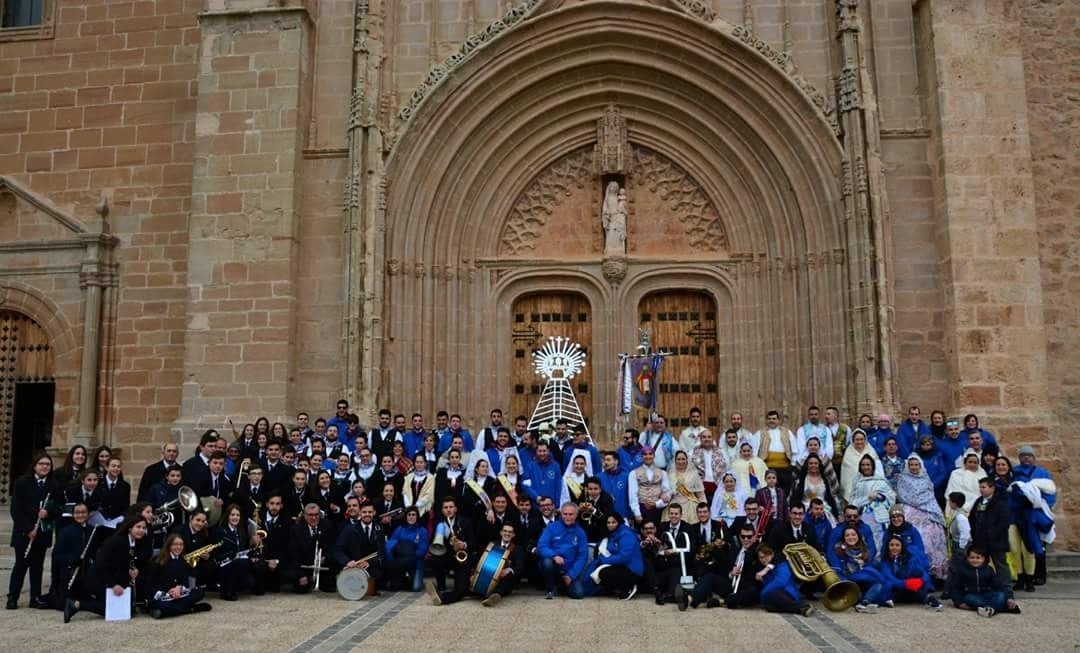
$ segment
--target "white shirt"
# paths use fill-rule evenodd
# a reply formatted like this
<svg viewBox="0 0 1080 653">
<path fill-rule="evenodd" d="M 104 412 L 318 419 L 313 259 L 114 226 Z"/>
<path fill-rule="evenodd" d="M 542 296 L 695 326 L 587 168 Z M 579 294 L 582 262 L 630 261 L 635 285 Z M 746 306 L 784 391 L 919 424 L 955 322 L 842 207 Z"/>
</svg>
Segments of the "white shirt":
<svg viewBox="0 0 1080 653">
<path fill-rule="evenodd" d="M 701 449 L 703 457 L 704 471 L 704 482 L 715 482 L 712 464 L 712 457 L 714 453 L 715 449 Z"/>
<path fill-rule="evenodd" d="M 639 489 L 637 478 L 636 470 L 629 472 L 628 481 L 628 494 L 630 501 L 631 509 L 636 519 L 641 517 L 641 510 L 640 501 L 638 497 Z M 671 494 L 671 489 L 667 474 L 663 473 L 663 470 L 657 469 L 656 466 L 650 467 L 643 465 L 639 468 L 643 470 L 648 481 L 654 481 L 654 475 L 658 474 L 661 481 L 661 494 Z M 657 500 L 656 507 L 663 508 L 667 503 L 661 498 Z"/>
<path fill-rule="evenodd" d="M 700 425 L 698 426 L 690 426 L 683 430 L 679 439 L 679 445 L 682 450 L 690 452 L 696 447 L 700 445 L 700 433 L 707 427 Z"/>
</svg>

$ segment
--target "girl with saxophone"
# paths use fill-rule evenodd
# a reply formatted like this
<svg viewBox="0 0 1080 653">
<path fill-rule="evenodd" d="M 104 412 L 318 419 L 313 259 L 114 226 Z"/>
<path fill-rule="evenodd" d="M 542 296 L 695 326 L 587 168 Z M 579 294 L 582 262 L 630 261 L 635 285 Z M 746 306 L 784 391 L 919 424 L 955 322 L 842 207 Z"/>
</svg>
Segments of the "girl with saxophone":
<svg viewBox="0 0 1080 653">
<path fill-rule="evenodd" d="M 161 551 L 151 562 L 148 567 L 148 591 L 151 617 L 158 619 L 212 610 L 210 604 L 203 602 L 205 591 L 202 587 L 190 588 L 188 581 L 193 571 L 184 558 L 184 540 L 179 534 L 172 534 L 167 536 Z"/>
<path fill-rule="evenodd" d="M 244 520 L 242 510 L 235 504 L 231 504 L 226 507 L 223 525 L 214 529 L 210 537 L 211 543 L 219 545 L 214 557 L 218 571 L 217 575 L 221 599 L 228 601 L 237 601 L 240 592 L 250 589 L 254 584 L 254 580 L 249 551 L 262 540 L 250 528 L 248 522 Z"/>
</svg>

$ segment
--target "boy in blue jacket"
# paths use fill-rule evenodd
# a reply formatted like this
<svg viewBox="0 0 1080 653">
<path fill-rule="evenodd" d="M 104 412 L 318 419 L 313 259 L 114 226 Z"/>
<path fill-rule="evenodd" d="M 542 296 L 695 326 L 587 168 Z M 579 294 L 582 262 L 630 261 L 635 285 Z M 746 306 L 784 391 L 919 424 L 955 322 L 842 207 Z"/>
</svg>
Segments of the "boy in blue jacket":
<svg viewBox="0 0 1080 653">
<path fill-rule="evenodd" d="M 758 559 L 762 568 L 756 575 L 763 585 L 760 595 L 761 604 L 769 612 L 800 614 L 807 616 L 814 614 L 814 608 L 807 602 L 801 600 L 799 589 L 794 576 L 788 562 L 782 561 L 775 563 L 776 558 L 773 550 L 767 545 L 760 545 L 757 552 Z"/>
<path fill-rule="evenodd" d="M 582 599 L 585 594 L 581 579 L 588 560 L 588 548 L 586 532 L 577 524 L 578 507 L 571 503 L 565 503 L 560 510 L 560 520 L 551 522 L 545 529 L 538 542 L 537 547 L 541 575 L 544 581 L 546 590 L 545 599 L 553 599 L 559 586 L 564 586 L 569 598 Z"/>
</svg>

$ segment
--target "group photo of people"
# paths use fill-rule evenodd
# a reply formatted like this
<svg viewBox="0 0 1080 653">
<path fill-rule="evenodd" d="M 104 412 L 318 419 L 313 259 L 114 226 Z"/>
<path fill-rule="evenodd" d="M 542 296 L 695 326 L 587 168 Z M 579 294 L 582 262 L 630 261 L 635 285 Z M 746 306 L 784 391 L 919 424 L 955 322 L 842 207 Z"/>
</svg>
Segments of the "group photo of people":
<svg viewBox="0 0 1080 653">
<path fill-rule="evenodd" d="M 194 452 L 164 441 L 159 461 L 133 471 L 109 447 L 72 447 L 62 461 L 41 452 L 14 486 L 11 504 L 14 557 L 6 608 L 16 610 L 28 575 L 30 607 L 60 611 L 66 624 L 79 614 L 107 615 L 120 600 L 156 619 L 209 611 L 217 604 L 270 593 L 337 593 L 347 600 L 374 599 L 385 592 L 426 592 L 435 606 L 472 598 L 491 608 L 526 587 L 532 600 L 601 597 L 627 601 L 644 596 L 675 611 L 716 608 L 757 609 L 808 616 L 820 607 L 871 614 L 903 603 L 971 611 L 983 617 L 1022 612 L 1017 597 L 1047 583 L 1046 547 L 1054 538 L 1055 483 L 1030 445 L 1007 451 L 973 413 L 957 420 L 934 410 L 926 421 L 915 405 L 898 422 L 890 415 L 860 415 L 854 427 L 841 422 L 838 408 L 809 406 L 802 423 L 788 427 L 779 411 L 769 411 L 753 431 L 738 412 L 727 415 L 723 429 L 711 429 L 699 408 L 689 411 L 687 428 L 675 433 L 660 413 L 622 431 L 621 442 L 600 449 L 581 425 L 558 419 L 549 430 L 530 430 L 525 415 L 507 421 L 499 408 L 490 411 L 486 425 L 472 433 L 459 415 L 440 411 L 430 427 L 422 415 L 379 410 L 377 425 L 365 429 L 343 399 L 329 419 L 300 412 L 291 424 L 260 419 L 202 432 Z M 50 565 L 50 587 L 42 586 L 46 562 Z"/>
</svg>

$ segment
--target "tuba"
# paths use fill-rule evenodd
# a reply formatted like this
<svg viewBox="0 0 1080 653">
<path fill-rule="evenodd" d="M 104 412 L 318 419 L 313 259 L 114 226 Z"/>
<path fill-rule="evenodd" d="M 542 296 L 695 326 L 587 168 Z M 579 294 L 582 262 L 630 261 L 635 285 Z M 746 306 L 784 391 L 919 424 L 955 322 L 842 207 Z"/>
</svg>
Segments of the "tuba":
<svg viewBox="0 0 1080 653">
<path fill-rule="evenodd" d="M 186 513 L 190 513 L 196 510 L 200 504 L 197 496 L 193 489 L 187 486 L 181 486 L 178 491 L 178 497 L 154 510 L 154 514 L 150 524 L 151 530 L 158 530 L 170 528 L 175 521 L 174 509 L 179 507 Z"/>
<path fill-rule="evenodd" d="M 784 547 L 783 552 L 789 563 L 794 575 L 803 582 L 812 582 L 820 578 L 826 589 L 822 602 L 827 609 L 834 612 L 843 612 L 856 604 L 862 592 L 855 582 L 840 579 L 836 571 L 829 567 L 822 555 L 810 545 L 804 542 L 796 542 Z"/>
</svg>

